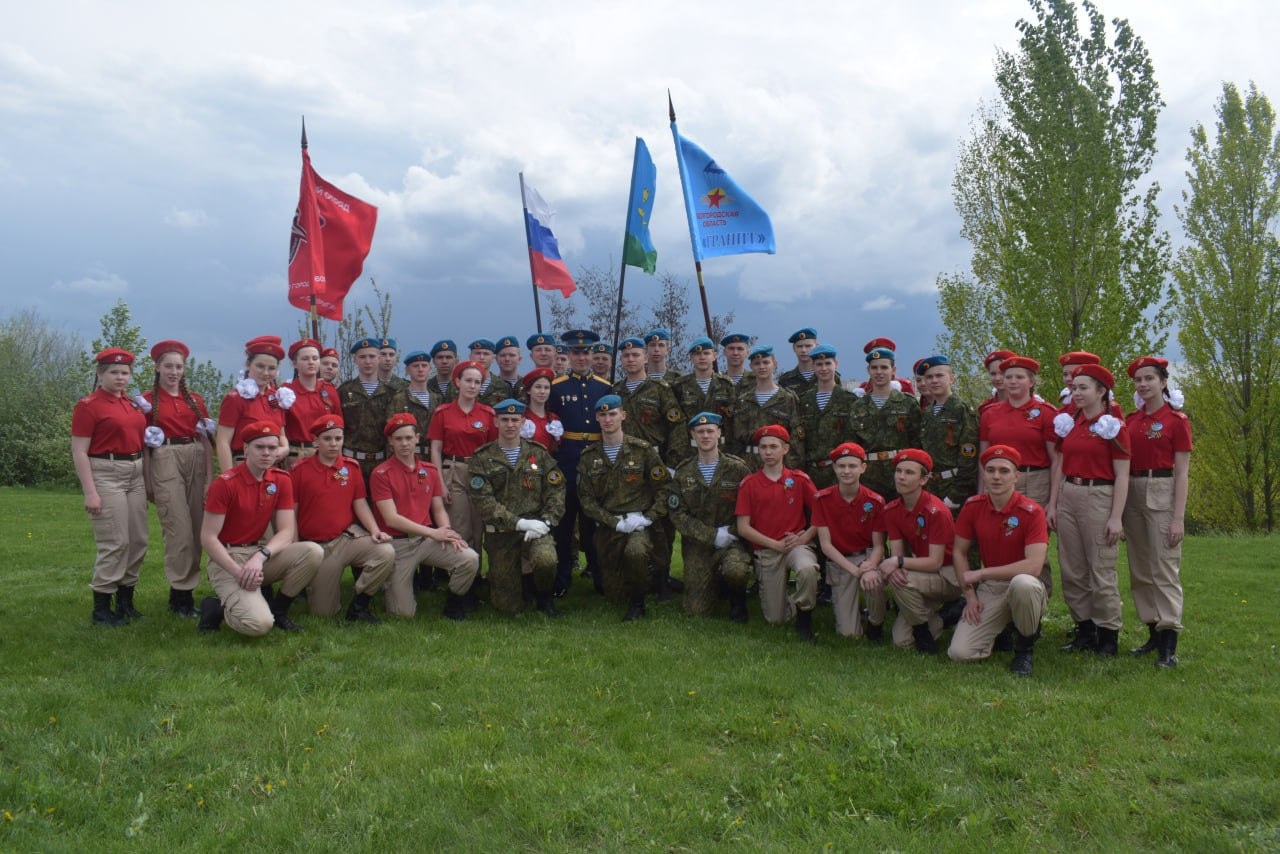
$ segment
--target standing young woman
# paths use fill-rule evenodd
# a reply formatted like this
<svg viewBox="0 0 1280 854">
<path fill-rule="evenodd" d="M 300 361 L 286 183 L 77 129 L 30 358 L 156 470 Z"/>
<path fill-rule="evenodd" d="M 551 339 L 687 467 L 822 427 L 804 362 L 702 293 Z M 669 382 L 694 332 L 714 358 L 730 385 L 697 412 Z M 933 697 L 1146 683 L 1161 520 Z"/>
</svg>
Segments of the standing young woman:
<svg viewBox="0 0 1280 854">
<path fill-rule="evenodd" d="M 229 471 L 243 456 L 243 444 L 239 442 L 240 431 L 253 422 L 269 421 L 281 427 L 282 448 L 278 462 L 288 457 L 288 441 L 285 429 L 285 412 L 294 402 L 293 390 L 277 388 L 277 377 L 280 361 L 286 356 L 280 338 L 275 336 L 260 336 L 246 343 L 246 374 L 223 399 L 219 412 L 215 443 L 220 471 Z"/>
<path fill-rule="evenodd" d="M 154 387 L 143 395 L 147 403 L 147 423 L 163 432 L 162 444 L 148 449 L 149 464 L 146 468 L 147 495 L 154 501 L 162 530 L 164 546 L 164 569 L 169 588 L 169 609 L 181 617 L 198 618 L 192 591 L 198 586 L 201 568 L 200 532 L 205 494 L 213 473 L 212 450 L 208 434 L 216 430 L 203 399 L 187 388 L 184 370 L 190 351 L 181 341 L 165 340 L 154 345 L 150 354 L 155 367 Z"/>
<path fill-rule="evenodd" d="M 1139 618 L 1148 626 L 1150 636 L 1145 644 L 1131 651 L 1136 655 L 1157 651 L 1156 665 L 1167 669 L 1177 666 L 1177 637 L 1182 630 L 1183 592 L 1179 574 L 1192 445 L 1189 418 L 1175 408 L 1168 386 L 1168 361 L 1162 358 L 1145 356 L 1133 361 L 1127 368 L 1143 406 L 1126 418 L 1126 428 L 1132 453 L 1128 494 L 1122 519 L 1126 536 L 1132 593 Z"/>
<path fill-rule="evenodd" d="M 538 443 L 554 454 L 558 447 L 559 440 L 564 434 L 564 428 L 557 415 L 547 409 L 547 402 L 550 396 L 552 381 L 555 377 L 555 372 L 550 368 L 543 367 L 533 369 L 521 378 L 526 391 L 527 403 L 525 414 L 525 422 L 520 433 L 521 437 Z"/>
<path fill-rule="evenodd" d="M 431 461 L 441 472 L 445 490 L 444 498 L 453 529 L 464 538 L 472 549 L 479 550 L 482 531 L 482 520 L 472 505 L 468 464 L 471 455 L 481 446 L 497 439 L 494 409 L 478 400 L 485 372 L 480 362 L 465 361 L 456 364 L 451 379 L 459 392 L 455 402 L 443 404 L 432 418 L 429 428 Z"/>
<path fill-rule="evenodd" d="M 1063 651 L 1091 650 L 1102 656 L 1116 656 L 1122 613 L 1116 570 L 1120 540 L 1123 534 L 1122 517 L 1129 488 L 1130 446 L 1123 422 L 1108 413 L 1115 377 L 1102 365 L 1083 365 L 1076 368 L 1070 386 L 1076 414 L 1060 413 L 1053 422 L 1060 442 L 1061 463 L 1046 512 L 1048 525 L 1058 530 L 1058 551 L 1063 595 L 1076 626 L 1075 639 L 1062 647 Z"/>
<path fill-rule="evenodd" d="M 73 412 L 71 446 L 74 467 L 84 495 L 84 506 L 91 519 L 97 551 L 91 584 L 94 602 L 92 620 L 96 625 L 119 626 L 142 615 L 133 607 L 133 593 L 148 545 L 148 523 L 143 453 L 146 418 L 136 402 L 125 395 L 132 377 L 133 354 L 121 348 L 108 348 L 95 356 L 97 388 L 77 403 Z M 112 595 L 116 596 L 116 610 L 112 610 Z"/>
<path fill-rule="evenodd" d="M 285 410 L 285 428 L 289 444 L 288 463 L 314 455 L 316 451 L 311 425 L 324 416 L 342 413 L 336 388 L 321 377 L 321 343 L 313 339 L 301 339 L 290 346 L 288 354 L 295 371 L 294 378 L 283 384 L 282 389 L 290 389 L 295 395 L 294 403 Z"/>
</svg>

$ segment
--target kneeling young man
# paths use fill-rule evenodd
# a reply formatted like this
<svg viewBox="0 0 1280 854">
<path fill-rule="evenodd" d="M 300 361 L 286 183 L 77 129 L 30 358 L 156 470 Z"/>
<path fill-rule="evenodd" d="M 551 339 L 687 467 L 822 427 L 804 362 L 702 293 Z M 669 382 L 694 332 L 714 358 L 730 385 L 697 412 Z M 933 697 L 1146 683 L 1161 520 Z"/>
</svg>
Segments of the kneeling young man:
<svg viewBox="0 0 1280 854">
<path fill-rule="evenodd" d="M 964 613 L 955 630 L 949 650 L 951 660 L 968 661 L 989 658 L 995 638 L 1011 620 L 1014 627 L 1014 655 L 1009 669 L 1020 677 L 1032 675 L 1032 654 L 1047 603 L 1047 592 L 1039 577 L 1048 547 L 1048 529 L 1043 508 L 1015 490 L 1022 458 L 1016 449 L 1003 445 L 992 445 L 980 457 L 987 494 L 968 498 L 956 522 L 955 570 L 966 601 Z M 967 554 L 970 544 L 976 541 L 984 568 L 976 570 L 970 569 Z"/>
<path fill-rule="evenodd" d="M 565 506 L 565 477 L 545 447 L 520 436 L 525 422 L 525 405 L 514 399 L 505 399 L 495 406 L 498 440 L 479 448 L 470 459 L 470 489 L 474 505 L 485 523 L 484 547 L 488 556 L 490 587 L 494 609 L 508 614 L 523 610 L 525 594 L 531 586 L 538 610 L 552 617 L 560 616 L 552 598 L 557 559 L 552 529 L 563 515 Z"/>
<path fill-rule="evenodd" d="M 334 616 L 340 609 L 340 585 L 343 571 L 348 565 L 362 569 L 355 581 L 353 597 L 345 615 L 348 620 L 375 623 L 379 622 L 370 609 L 371 598 L 389 577 L 396 561 L 390 535 L 379 529 L 367 500 L 365 483 L 356 460 L 343 456 L 344 421 L 337 415 L 322 415 L 309 425 L 316 449 L 315 455 L 296 461 L 290 472 L 296 498 L 298 535 L 301 540 L 315 542 L 324 549 L 324 558 L 308 590 L 308 606 L 313 615 Z"/>
<path fill-rule="evenodd" d="M 201 544 L 209 558 L 207 570 L 217 596 L 203 599 L 198 629 L 203 632 L 216 631 L 224 619 L 233 630 L 249 636 L 265 636 L 273 626 L 288 632 L 302 629 L 287 616 L 294 598 L 312 581 L 323 559 L 323 549 L 314 542 L 297 542 L 292 483 L 287 473 L 273 467 L 282 450 L 279 424 L 258 421 L 246 425 L 237 437 L 244 447 L 245 461 L 220 475 L 209 487 L 201 531 Z M 264 545 L 260 542 L 270 524 L 275 532 Z M 271 586 L 280 581 L 280 591 L 272 598 Z"/>
<path fill-rule="evenodd" d="M 386 422 L 384 434 L 389 441 L 393 457 L 375 468 L 370 478 L 370 492 L 374 501 L 375 515 L 380 526 L 391 535 L 396 558 L 391 577 L 385 587 L 385 604 L 387 613 L 412 618 L 416 612 L 413 584 L 415 568 L 422 563 L 449 572 L 449 587 L 443 615 L 452 620 L 465 620 L 466 612 L 462 598 L 470 589 L 479 568 L 479 556 L 451 526 L 444 502 L 444 489 L 438 468 L 416 457 L 416 449 L 421 439 L 415 418 L 409 413 L 397 413 Z"/>
<path fill-rule="evenodd" d="M 846 637 L 862 637 L 860 598 L 861 579 L 864 575 L 877 572 L 883 557 L 886 532 L 884 518 L 885 503 L 881 495 L 860 484 L 860 477 L 865 468 L 865 450 L 857 443 L 847 442 L 834 447 L 828 454 L 837 483 L 818 492 L 814 502 L 813 518 L 822 551 L 827 558 L 827 580 L 832 589 L 832 600 L 837 632 Z M 882 622 L 885 602 L 883 588 L 871 595 L 878 596 L 878 612 Z"/>
<path fill-rule="evenodd" d="M 741 481 L 736 507 L 739 535 L 753 546 L 763 614 L 769 623 L 783 623 L 795 618 L 797 633 L 805 641 L 813 641 L 812 610 L 816 606 L 819 574 L 819 564 L 813 545 L 817 530 L 808 522 L 817 490 L 806 473 L 783 466 L 790 447 L 790 435 L 786 428 L 776 424 L 761 427 L 752 434 L 751 442 L 758 450 L 762 468 Z M 795 573 L 795 594 L 787 595 L 788 572 Z"/>
<path fill-rule="evenodd" d="M 935 611 L 942 603 L 954 600 L 960 595 L 953 566 L 952 545 L 954 538 L 953 516 L 942 499 L 925 491 L 933 466 L 932 457 L 922 450 L 913 448 L 900 451 L 894 458 L 894 483 L 899 497 L 886 505 L 885 522 L 891 555 L 881 563 L 880 572 L 863 578 L 864 590 L 879 589 L 886 583 L 892 587 L 899 613 L 892 630 L 893 643 L 900 648 L 914 648 L 921 654 L 930 654 L 938 652 L 936 639 L 943 629 L 943 620 Z M 884 611 L 881 601 L 881 623 Z"/>
</svg>

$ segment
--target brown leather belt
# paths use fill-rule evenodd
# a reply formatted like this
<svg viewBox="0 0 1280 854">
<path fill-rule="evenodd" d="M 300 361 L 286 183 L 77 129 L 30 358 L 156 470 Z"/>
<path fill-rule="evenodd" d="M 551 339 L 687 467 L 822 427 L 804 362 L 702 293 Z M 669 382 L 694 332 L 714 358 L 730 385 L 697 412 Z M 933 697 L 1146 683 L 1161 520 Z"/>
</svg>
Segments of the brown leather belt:
<svg viewBox="0 0 1280 854">
<path fill-rule="evenodd" d="M 593 433 L 575 432 L 566 431 L 561 438 L 564 440 L 589 441 L 599 441 L 601 438 L 601 434 L 597 432 Z"/>
</svg>

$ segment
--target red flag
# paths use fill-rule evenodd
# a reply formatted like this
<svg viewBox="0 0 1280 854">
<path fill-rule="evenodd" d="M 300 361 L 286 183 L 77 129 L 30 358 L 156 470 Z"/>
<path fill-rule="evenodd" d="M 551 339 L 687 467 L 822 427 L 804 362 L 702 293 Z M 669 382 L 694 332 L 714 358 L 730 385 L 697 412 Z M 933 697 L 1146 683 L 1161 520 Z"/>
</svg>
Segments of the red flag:
<svg viewBox="0 0 1280 854">
<path fill-rule="evenodd" d="M 289 261 L 289 303 L 308 312 L 314 295 L 317 313 L 324 318 L 340 321 L 343 317 L 343 300 L 360 273 L 371 246 L 377 215 L 377 208 L 348 194 L 321 178 L 312 168 L 308 152 L 304 147 L 299 203 L 292 224 Z"/>
</svg>

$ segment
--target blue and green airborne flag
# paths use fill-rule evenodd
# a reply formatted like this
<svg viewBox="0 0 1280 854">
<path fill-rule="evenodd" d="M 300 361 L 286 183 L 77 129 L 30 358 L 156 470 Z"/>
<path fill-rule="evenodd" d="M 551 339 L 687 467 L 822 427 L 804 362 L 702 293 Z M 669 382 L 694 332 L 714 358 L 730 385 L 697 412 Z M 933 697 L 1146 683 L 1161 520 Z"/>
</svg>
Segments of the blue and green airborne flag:
<svg viewBox="0 0 1280 854">
<path fill-rule="evenodd" d="M 656 169 L 643 138 L 637 137 L 627 218 L 623 260 L 624 265 L 636 266 L 652 276 L 656 271 L 657 252 L 653 246 L 649 231 L 649 222 L 656 186 Z"/>
<path fill-rule="evenodd" d="M 748 253 L 776 253 L 775 240 L 770 218 L 760 205 L 749 195 L 699 146 L 679 134 L 672 111 L 671 127 L 674 138 L 693 250 L 695 260 Z"/>
</svg>

